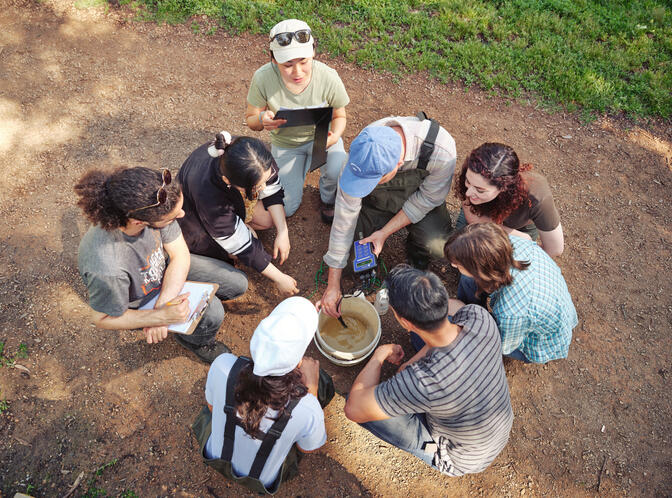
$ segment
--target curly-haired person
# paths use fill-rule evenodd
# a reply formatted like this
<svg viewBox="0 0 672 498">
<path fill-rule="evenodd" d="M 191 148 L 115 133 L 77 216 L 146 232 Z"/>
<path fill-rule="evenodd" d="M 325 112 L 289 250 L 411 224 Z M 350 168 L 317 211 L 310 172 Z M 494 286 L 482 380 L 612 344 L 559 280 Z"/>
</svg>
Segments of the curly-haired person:
<svg viewBox="0 0 672 498">
<path fill-rule="evenodd" d="M 462 210 L 455 225 L 458 229 L 468 224 L 492 221 L 502 226 L 509 233 L 513 232 L 525 238 L 539 239 L 544 250 L 552 257 L 561 255 L 564 249 L 564 237 L 559 215 L 548 183 L 544 176 L 532 171 L 530 164 L 521 164 L 517 155 L 512 147 L 499 143 L 485 143 L 472 151 L 466 159 L 454 186 L 456 195 L 462 202 Z"/>
<path fill-rule="evenodd" d="M 176 219 L 184 216 L 181 186 L 173 181 L 169 169 L 159 171 L 143 167 L 119 168 L 111 173 L 94 169 L 84 174 L 74 188 L 79 199 L 77 203 L 92 224 L 80 242 L 78 254 L 79 272 L 87 288 L 92 322 L 98 328 L 113 330 L 143 329 L 148 344 L 158 343 L 167 337 L 168 325 L 186 322 L 190 311 L 187 293 L 179 295 L 186 279 L 215 282 L 225 287 L 230 276 L 204 271 L 193 263 Z M 219 355 L 230 350 L 223 344 L 214 340 L 224 317 L 224 309 L 219 299 L 212 299 L 192 335 L 174 334 L 177 342 L 209 364 Z M 154 309 L 138 309 L 157 295 Z"/>
</svg>

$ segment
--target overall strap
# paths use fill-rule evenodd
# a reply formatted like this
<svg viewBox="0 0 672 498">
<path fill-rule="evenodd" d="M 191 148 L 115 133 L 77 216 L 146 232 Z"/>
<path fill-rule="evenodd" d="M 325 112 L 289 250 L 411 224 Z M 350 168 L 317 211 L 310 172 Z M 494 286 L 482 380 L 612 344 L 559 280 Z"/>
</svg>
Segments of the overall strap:
<svg viewBox="0 0 672 498">
<path fill-rule="evenodd" d="M 258 479 L 276 442 L 280 437 L 290 418 L 293 410 L 301 399 L 292 399 L 285 408 L 282 415 L 276 420 L 267 432 L 257 453 L 248 475 L 251 478 Z"/>
<path fill-rule="evenodd" d="M 235 389 L 241 369 L 248 364 L 249 359 L 244 357 L 238 357 L 228 374 L 226 390 L 226 404 L 224 408 L 226 415 L 226 421 L 222 448 L 221 453 L 221 459 L 227 462 L 231 462 L 233 453 L 234 445 L 235 433 L 237 422 L 237 418 L 235 406 Z"/>
<path fill-rule="evenodd" d="M 436 120 L 427 117 L 427 115 L 421 110 L 417 115 L 418 119 L 423 120 L 430 119 L 430 127 L 420 150 L 417 169 L 425 170 L 434 149 L 435 141 L 439 131 L 440 126 Z"/>
</svg>

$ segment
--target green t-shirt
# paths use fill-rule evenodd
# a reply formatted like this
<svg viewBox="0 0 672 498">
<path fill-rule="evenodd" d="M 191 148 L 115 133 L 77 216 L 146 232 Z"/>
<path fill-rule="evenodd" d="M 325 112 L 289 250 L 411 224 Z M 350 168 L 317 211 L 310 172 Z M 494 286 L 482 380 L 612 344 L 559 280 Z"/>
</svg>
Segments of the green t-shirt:
<svg viewBox="0 0 672 498">
<path fill-rule="evenodd" d="M 313 60 L 312 74 L 310 83 L 300 94 L 296 95 L 289 91 L 283 82 L 276 64 L 270 62 L 261 67 L 255 72 L 248 92 L 247 101 L 253 106 L 261 108 L 266 107 L 275 113 L 282 107 L 292 109 L 314 106 L 326 105 L 335 108 L 345 107 L 349 102 L 349 97 L 340 78 L 335 70 L 318 61 Z M 294 148 L 313 140 L 315 126 L 299 126 L 293 127 L 276 129 L 271 132 L 271 143 L 277 147 Z"/>
</svg>

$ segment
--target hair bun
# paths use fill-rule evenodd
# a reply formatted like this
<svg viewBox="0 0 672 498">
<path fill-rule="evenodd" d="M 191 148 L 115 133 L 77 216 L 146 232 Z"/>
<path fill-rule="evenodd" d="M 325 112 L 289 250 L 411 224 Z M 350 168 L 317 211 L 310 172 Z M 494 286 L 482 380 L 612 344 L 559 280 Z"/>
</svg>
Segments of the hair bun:
<svg viewBox="0 0 672 498">
<path fill-rule="evenodd" d="M 212 142 L 208 148 L 208 152 L 211 157 L 215 158 L 223 155 L 225 150 L 227 146 L 231 144 L 232 138 L 231 134 L 227 131 L 222 131 L 217 134 L 214 142 Z"/>
</svg>

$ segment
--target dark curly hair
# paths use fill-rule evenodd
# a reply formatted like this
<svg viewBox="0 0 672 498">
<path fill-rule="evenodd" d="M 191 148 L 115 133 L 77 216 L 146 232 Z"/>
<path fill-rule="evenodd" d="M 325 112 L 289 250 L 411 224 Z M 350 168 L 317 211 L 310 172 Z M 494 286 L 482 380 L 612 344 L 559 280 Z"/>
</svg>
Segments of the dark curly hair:
<svg viewBox="0 0 672 498">
<path fill-rule="evenodd" d="M 520 165 L 518 157 L 514 150 L 509 146 L 498 143 L 485 143 L 470 152 L 466 159 L 458 176 L 454 188 L 456 195 L 462 202 L 467 203 L 477 215 L 490 217 L 495 223 L 500 224 L 513 212 L 525 203 L 529 205 L 528 188 L 520 173 L 531 169 L 532 165 L 526 164 Z M 467 188 L 465 184 L 467 169 L 484 177 L 493 185 L 500 189 L 500 193 L 492 200 L 486 203 L 475 205 L 471 205 L 466 197 Z"/>
<path fill-rule="evenodd" d="M 219 167 L 220 173 L 228 178 L 232 185 L 245 189 L 245 194 L 248 199 L 255 199 L 254 189 L 261 180 L 264 173 L 270 169 L 274 170 L 271 177 L 277 174 L 278 169 L 275 160 L 266 146 L 261 140 L 251 137 L 240 136 L 235 138 L 227 145 L 222 134 L 217 134 L 214 144 L 215 148 L 224 151 L 220 158 Z"/>
<path fill-rule="evenodd" d="M 293 399 L 300 399 L 308 393 L 308 389 L 303 383 L 301 372 L 298 367 L 283 376 L 258 376 L 253 373 L 254 364 L 251 362 L 241 370 L 235 392 L 235 399 L 236 409 L 241 418 L 241 425 L 247 434 L 258 439 L 262 439 L 259 428 L 261 421 L 269 408 L 279 411 L 277 417 L 281 416 L 287 403 Z"/>
<path fill-rule="evenodd" d="M 132 210 L 155 204 L 157 196 L 157 191 L 163 183 L 161 171 L 143 167 L 133 167 L 131 168 L 120 168 L 110 173 L 99 170 L 93 170 L 85 173 L 74 187 L 75 192 L 79 198 L 77 204 L 91 222 L 106 230 L 112 230 L 126 226 L 129 220 L 127 213 Z M 140 210 L 133 213 L 132 218 L 150 223 L 158 221 L 164 217 L 174 209 L 181 195 L 181 187 L 177 181 L 173 181 L 166 187 L 167 195 L 166 201 L 158 206 Z"/>
<path fill-rule="evenodd" d="M 468 225 L 451 235 L 445 245 L 444 250 L 446 259 L 453 264 L 459 265 L 469 272 L 476 282 L 478 287 L 478 293 L 485 292 L 489 294 L 502 287 L 509 285 L 514 281 L 510 269 L 514 268 L 521 270 L 527 269 L 530 263 L 525 261 L 518 261 L 513 258 L 513 248 L 508 236 L 502 227 L 494 223 L 477 223 Z"/>
</svg>

